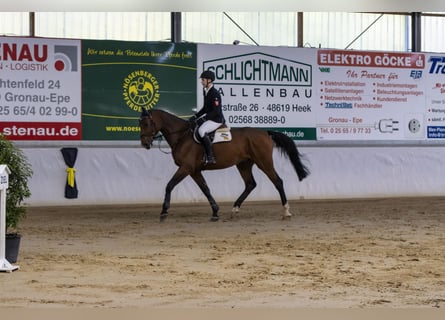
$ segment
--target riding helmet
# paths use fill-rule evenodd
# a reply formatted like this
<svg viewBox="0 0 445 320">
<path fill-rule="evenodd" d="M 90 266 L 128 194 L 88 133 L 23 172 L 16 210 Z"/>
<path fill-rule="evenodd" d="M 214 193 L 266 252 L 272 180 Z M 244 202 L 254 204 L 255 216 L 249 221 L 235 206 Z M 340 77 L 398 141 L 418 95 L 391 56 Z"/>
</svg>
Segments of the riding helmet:
<svg viewBox="0 0 445 320">
<path fill-rule="evenodd" d="M 205 70 L 201 75 L 200 78 L 206 79 L 210 79 L 212 82 L 215 81 L 215 76 L 214 72 L 213 72 L 209 70 Z"/>
</svg>

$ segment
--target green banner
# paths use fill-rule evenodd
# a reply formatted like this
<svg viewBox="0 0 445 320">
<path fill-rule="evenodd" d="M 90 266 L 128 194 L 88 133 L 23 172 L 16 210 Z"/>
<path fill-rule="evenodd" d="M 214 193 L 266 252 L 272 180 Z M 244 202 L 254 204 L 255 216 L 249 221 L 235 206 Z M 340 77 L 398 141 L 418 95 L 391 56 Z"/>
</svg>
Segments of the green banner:
<svg viewBox="0 0 445 320">
<path fill-rule="evenodd" d="M 187 117 L 193 114 L 192 109 L 196 107 L 197 78 L 196 71 L 196 44 L 178 44 L 167 42 L 139 42 L 96 40 L 82 40 L 82 140 L 139 140 L 139 132 L 138 121 L 142 106 L 148 109 L 157 108 L 174 113 L 179 116 Z"/>
</svg>

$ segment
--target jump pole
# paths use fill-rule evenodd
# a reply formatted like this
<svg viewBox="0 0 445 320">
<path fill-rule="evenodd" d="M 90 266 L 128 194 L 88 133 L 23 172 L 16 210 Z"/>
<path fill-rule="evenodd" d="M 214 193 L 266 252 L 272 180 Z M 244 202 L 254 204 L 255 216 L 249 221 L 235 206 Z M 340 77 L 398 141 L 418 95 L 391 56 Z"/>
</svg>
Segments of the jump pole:
<svg viewBox="0 0 445 320">
<path fill-rule="evenodd" d="M 8 189 L 10 169 L 5 165 L 0 165 L 0 272 L 11 272 L 19 269 L 19 266 L 15 266 L 10 264 L 8 260 L 5 258 L 6 244 L 6 238 L 5 240 L 6 232 L 6 189 Z"/>
</svg>

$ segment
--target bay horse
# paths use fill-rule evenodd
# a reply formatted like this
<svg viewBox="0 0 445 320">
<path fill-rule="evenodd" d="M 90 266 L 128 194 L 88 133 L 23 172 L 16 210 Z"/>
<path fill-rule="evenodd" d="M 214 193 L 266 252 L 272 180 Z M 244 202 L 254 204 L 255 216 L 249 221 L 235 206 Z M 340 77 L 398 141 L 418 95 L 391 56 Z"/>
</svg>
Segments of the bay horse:
<svg viewBox="0 0 445 320">
<path fill-rule="evenodd" d="M 275 171 L 272 154 L 274 144 L 288 157 L 294 168 L 300 181 L 310 173 L 301 160 L 301 156 L 292 139 L 280 132 L 269 131 L 248 127 L 230 129 L 232 134 L 232 141 L 213 144 L 214 151 L 216 158 L 216 164 L 204 164 L 203 160 L 204 150 L 202 145 L 194 141 L 193 134 L 194 123 L 162 110 L 148 110 L 143 108 L 139 121 L 141 145 L 147 149 L 151 147 L 154 137 L 160 132 L 170 146 L 174 161 L 178 168 L 166 186 L 164 200 L 160 217 L 161 222 L 167 218 L 170 205 L 171 193 L 175 186 L 181 182 L 185 177 L 190 176 L 199 187 L 206 197 L 212 209 L 211 221 L 217 221 L 219 208 L 202 174 L 203 170 L 215 170 L 227 168 L 235 165 L 244 181 L 245 189 L 234 203 L 231 215 L 238 213 L 243 202 L 257 185 L 252 174 L 252 168 L 254 164 L 265 173 L 278 191 L 284 211 L 283 218 L 289 218 L 293 215 L 289 212 L 289 206 L 284 189 L 282 180 Z"/>
</svg>

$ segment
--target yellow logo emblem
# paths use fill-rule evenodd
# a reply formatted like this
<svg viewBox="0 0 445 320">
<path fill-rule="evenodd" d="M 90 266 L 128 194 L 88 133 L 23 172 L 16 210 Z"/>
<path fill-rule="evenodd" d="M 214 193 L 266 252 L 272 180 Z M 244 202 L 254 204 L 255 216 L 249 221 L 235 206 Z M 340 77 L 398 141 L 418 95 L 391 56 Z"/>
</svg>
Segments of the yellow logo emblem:
<svg viewBox="0 0 445 320">
<path fill-rule="evenodd" d="M 131 73 L 124 79 L 123 88 L 123 95 L 126 105 L 134 111 L 141 112 L 143 107 L 149 110 L 155 106 L 159 100 L 160 95 L 159 88 L 159 84 L 155 76 L 151 73 L 147 71 L 143 70 L 139 70 Z"/>
</svg>

